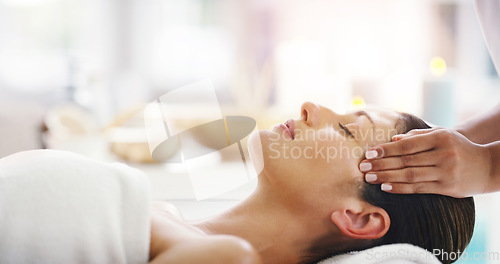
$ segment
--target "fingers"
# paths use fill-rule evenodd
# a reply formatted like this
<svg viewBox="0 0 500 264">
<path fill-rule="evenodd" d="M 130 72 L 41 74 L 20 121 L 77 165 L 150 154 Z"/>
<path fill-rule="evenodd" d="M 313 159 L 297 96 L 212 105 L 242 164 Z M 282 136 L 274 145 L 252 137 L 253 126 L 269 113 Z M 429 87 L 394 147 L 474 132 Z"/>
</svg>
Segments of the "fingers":
<svg viewBox="0 0 500 264">
<path fill-rule="evenodd" d="M 408 183 L 396 183 L 382 184 L 380 188 L 384 191 L 392 193 L 407 194 L 420 193 L 420 194 L 424 193 L 428 193 L 443 194 L 441 186 L 439 182 L 435 181 L 430 182 Z"/>
<path fill-rule="evenodd" d="M 438 138 L 433 135 L 438 129 L 424 129 L 422 130 L 413 130 L 403 135 L 396 135 L 393 139 L 397 141 L 382 144 L 369 149 L 366 154 L 366 158 L 370 159 L 384 157 L 388 157 L 412 154 L 432 149 L 439 143 Z"/>
<path fill-rule="evenodd" d="M 365 181 L 374 184 L 381 184 L 380 188 L 385 192 L 406 194 L 417 193 L 433 193 L 446 195 L 459 198 L 474 192 L 474 186 L 478 180 L 472 180 L 466 176 L 474 174 L 470 168 L 474 164 L 467 164 L 461 161 L 474 160 L 474 152 L 463 137 L 453 130 L 438 128 L 433 129 L 415 130 L 403 135 L 397 135 L 393 137 L 393 142 L 380 145 L 368 150 L 365 155 L 367 159 L 362 161 L 359 166 L 360 171 L 365 172 Z M 464 179 L 469 181 L 462 183 Z"/>
<path fill-rule="evenodd" d="M 408 167 L 434 166 L 437 162 L 441 160 L 440 151 L 426 151 L 415 154 L 392 157 L 378 159 L 364 160 L 360 163 L 359 168 L 362 172 L 374 171 L 375 172 L 379 171 L 388 170 L 402 169 Z"/>
<path fill-rule="evenodd" d="M 392 141 L 397 141 L 401 139 L 416 135 L 429 133 L 438 129 L 441 129 L 439 128 L 433 128 L 431 129 L 414 129 L 410 131 L 405 134 L 399 134 L 395 135 L 392 137 Z"/>
<path fill-rule="evenodd" d="M 370 183 L 376 184 L 385 183 L 409 183 L 428 182 L 437 180 L 441 174 L 439 169 L 435 167 L 413 167 L 411 168 L 406 168 L 398 170 L 392 170 L 376 172 L 370 172 L 365 175 L 365 180 Z"/>
</svg>

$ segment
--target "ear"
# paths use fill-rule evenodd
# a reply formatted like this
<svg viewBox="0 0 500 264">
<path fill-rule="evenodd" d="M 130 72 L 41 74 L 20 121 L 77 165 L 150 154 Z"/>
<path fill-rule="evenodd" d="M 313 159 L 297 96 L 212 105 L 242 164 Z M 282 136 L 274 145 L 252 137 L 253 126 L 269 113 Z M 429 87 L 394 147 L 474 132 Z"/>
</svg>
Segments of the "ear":
<svg viewBox="0 0 500 264">
<path fill-rule="evenodd" d="M 384 209 L 374 206 L 370 204 L 366 204 L 362 209 L 355 209 L 351 208 L 334 211 L 331 215 L 331 221 L 337 225 L 341 232 L 347 236 L 357 239 L 377 239 L 384 236 L 387 232 L 390 226 L 390 217 Z"/>
</svg>

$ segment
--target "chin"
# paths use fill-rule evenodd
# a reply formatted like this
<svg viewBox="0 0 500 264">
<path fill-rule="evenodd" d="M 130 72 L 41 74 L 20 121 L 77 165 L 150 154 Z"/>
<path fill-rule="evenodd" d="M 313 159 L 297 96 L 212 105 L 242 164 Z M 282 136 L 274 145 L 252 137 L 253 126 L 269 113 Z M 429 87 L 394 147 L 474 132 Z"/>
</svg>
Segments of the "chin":
<svg viewBox="0 0 500 264">
<path fill-rule="evenodd" d="M 261 132 L 265 132 L 261 130 L 257 131 L 253 131 L 249 136 L 247 145 L 251 161 L 257 174 L 261 173 L 264 167 L 264 157 L 261 139 Z"/>
<path fill-rule="evenodd" d="M 288 143 L 282 138 L 280 134 L 272 130 L 260 130 L 253 133 L 249 136 L 248 145 L 249 153 L 257 173 L 261 173 L 265 169 L 269 169 L 273 170 L 274 167 L 279 166 L 279 160 L 281 160 L 283 155 L 282 150 L 283 145 Z"/>
</svg>

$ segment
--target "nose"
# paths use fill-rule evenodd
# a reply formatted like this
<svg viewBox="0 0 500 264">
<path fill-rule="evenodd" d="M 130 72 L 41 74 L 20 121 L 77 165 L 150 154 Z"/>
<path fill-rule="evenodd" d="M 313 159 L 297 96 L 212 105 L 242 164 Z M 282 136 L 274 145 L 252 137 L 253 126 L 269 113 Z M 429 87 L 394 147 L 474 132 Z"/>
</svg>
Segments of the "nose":
<svg viewBox="0 0 500 264">
<path fill-rule="evenodd" d="M 316 104 L 311 102 L 306 102 L 302 104 L 301 109 L 301 118 L 307 125 L 312 126 L 317 122 L 318 116 L 320 109 L 319 105 Z"/>
</svg>

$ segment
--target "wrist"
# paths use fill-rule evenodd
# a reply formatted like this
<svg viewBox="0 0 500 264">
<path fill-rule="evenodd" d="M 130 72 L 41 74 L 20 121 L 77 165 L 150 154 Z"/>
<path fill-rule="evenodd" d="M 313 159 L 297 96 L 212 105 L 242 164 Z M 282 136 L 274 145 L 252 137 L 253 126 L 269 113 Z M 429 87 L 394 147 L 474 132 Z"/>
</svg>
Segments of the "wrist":
<svg viewBox="0 0 500 264">
<path fill-rule="evenodd" d="M 474 142 L 470 136 L 470 134 L 466 127 L 462 126 L 458 126 L 453 129 L 468 139 L 472 142 Z"/>
<path fill-rule="evenodd" d="M 485 192 L 500 191 L 500 166 L 498 165 L 500 160 L 500 141 L 490 143 L 482 146 L 486 147 L 486 152 L 485 158 L 487 162 L 488 181 L 485 187 Z"/>
</svg>

